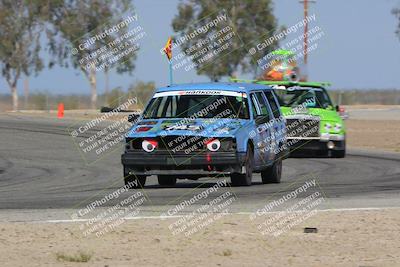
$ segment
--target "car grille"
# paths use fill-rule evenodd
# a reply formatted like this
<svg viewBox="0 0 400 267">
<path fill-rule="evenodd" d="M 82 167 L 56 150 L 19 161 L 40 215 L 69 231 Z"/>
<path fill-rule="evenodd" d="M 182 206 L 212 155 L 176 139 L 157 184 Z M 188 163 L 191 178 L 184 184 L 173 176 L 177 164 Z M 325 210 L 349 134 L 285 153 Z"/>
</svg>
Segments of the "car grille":
<svg viewBox="0 0 400 267">
<path fill-rule="evenodd" d="M 295 119 L 287 119 L 286 122 L 287 138 L 291 138 L 295 137 L 300 138 L 320 137 L 319 130 L 319 126 L 320 122 L 319 119 L 305 119 L 297 118 Z"/>
</svg>

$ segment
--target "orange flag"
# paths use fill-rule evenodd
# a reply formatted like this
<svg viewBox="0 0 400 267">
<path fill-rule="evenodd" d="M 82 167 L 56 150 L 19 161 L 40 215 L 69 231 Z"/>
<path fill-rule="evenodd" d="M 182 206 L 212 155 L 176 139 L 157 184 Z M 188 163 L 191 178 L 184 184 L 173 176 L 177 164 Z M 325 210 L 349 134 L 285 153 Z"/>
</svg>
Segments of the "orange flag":
<svg viewBox="0 0 400 267">
<path fill-rule="evenodd" d="M 172 40 L 170 36 L 169 38 L 163 50 L 164 50 L 164 51 L 167 56 L 168 60 L 171 60 L 172 56 Z"/>
</svg>

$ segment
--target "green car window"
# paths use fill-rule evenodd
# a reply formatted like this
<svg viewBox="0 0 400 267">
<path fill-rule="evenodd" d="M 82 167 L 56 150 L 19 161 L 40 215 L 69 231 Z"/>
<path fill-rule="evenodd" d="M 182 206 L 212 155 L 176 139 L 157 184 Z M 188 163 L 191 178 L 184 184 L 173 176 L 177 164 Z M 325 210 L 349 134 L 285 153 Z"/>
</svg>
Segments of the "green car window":
<svg viewBox="0 0 400 267">
<path fill-rule="evenodd" d="M 292 107 L 299 106 L 304 104 L 305 107 L 314 108 L 323 108 L 325 109 L 333 106 L 331 101 L 326 91 L 320 88 L 302 88 L 290 89 L 291 88 L 284 90 L 280 89 L 275 91 L 278 97 L 281 106 Z"/>
</svg>

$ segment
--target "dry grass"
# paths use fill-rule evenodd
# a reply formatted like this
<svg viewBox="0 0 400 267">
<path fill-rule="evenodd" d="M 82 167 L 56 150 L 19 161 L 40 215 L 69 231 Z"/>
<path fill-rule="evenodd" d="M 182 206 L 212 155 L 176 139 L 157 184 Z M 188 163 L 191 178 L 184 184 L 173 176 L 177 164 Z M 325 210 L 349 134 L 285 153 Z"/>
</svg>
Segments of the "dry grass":
<svg viewBox="0 0 400 267">
<path fill-rule="evenodd" d="M 58 261 L 75 262 L 87 262 L 91 259 L 92 255 L 91 253 L 86 253 L 81 251 L 74 255 L 68 255 L 64 253 L 56 253 L 56 257 Z"/>
</svg>

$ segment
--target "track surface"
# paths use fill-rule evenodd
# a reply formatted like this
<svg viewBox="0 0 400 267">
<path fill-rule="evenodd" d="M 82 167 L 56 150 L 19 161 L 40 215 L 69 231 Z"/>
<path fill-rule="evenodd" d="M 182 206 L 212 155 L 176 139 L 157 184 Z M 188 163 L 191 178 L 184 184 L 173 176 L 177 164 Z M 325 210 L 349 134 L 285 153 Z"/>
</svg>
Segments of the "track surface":
<svg viewBox="0 0 400 267">
<path fill-rule="evenodd" d="M 120 156 L 122 148 L 107 154 L 94 164 L 87 166 L 66 130 L 74 121 L 59 121 L 55 119 L 37 118 L 15 115 L 0 114 L 0 209 L 71 209 L 83 207 L 95 199 L 99 199 L 123 186 Z M 268 199 L 277 197 L 297 187 L 293 183 L 300 185 L 305 181 L 315 178 L 328 201 L 324 204 L 326 208 L 379 207 L 400 206 L 400 156 L 393 154 L 350 150 L 345 159 L 312 158 L 296 158 L 285 160 L 281 184 L 262 185 L 259 173 L 254 175 L 252 187 L 227 187 L 220 190 L 229 190 L 237 196 L 238 202 L 234 204 L 235 211 L 251 211 L 264 205 Z M 174 205 L 215 184 L 216 179 L 201 179 L 197 181 L 180 180 L 175 188 L 160 188 L 155 177 L 150 177 L 143 192 L 149 198 L 144 207 L 149 211 L 161 211 L 169 205 Z M 105 205 L 112 205 L 117 202 L 111 200 Z"/>
</svg>

